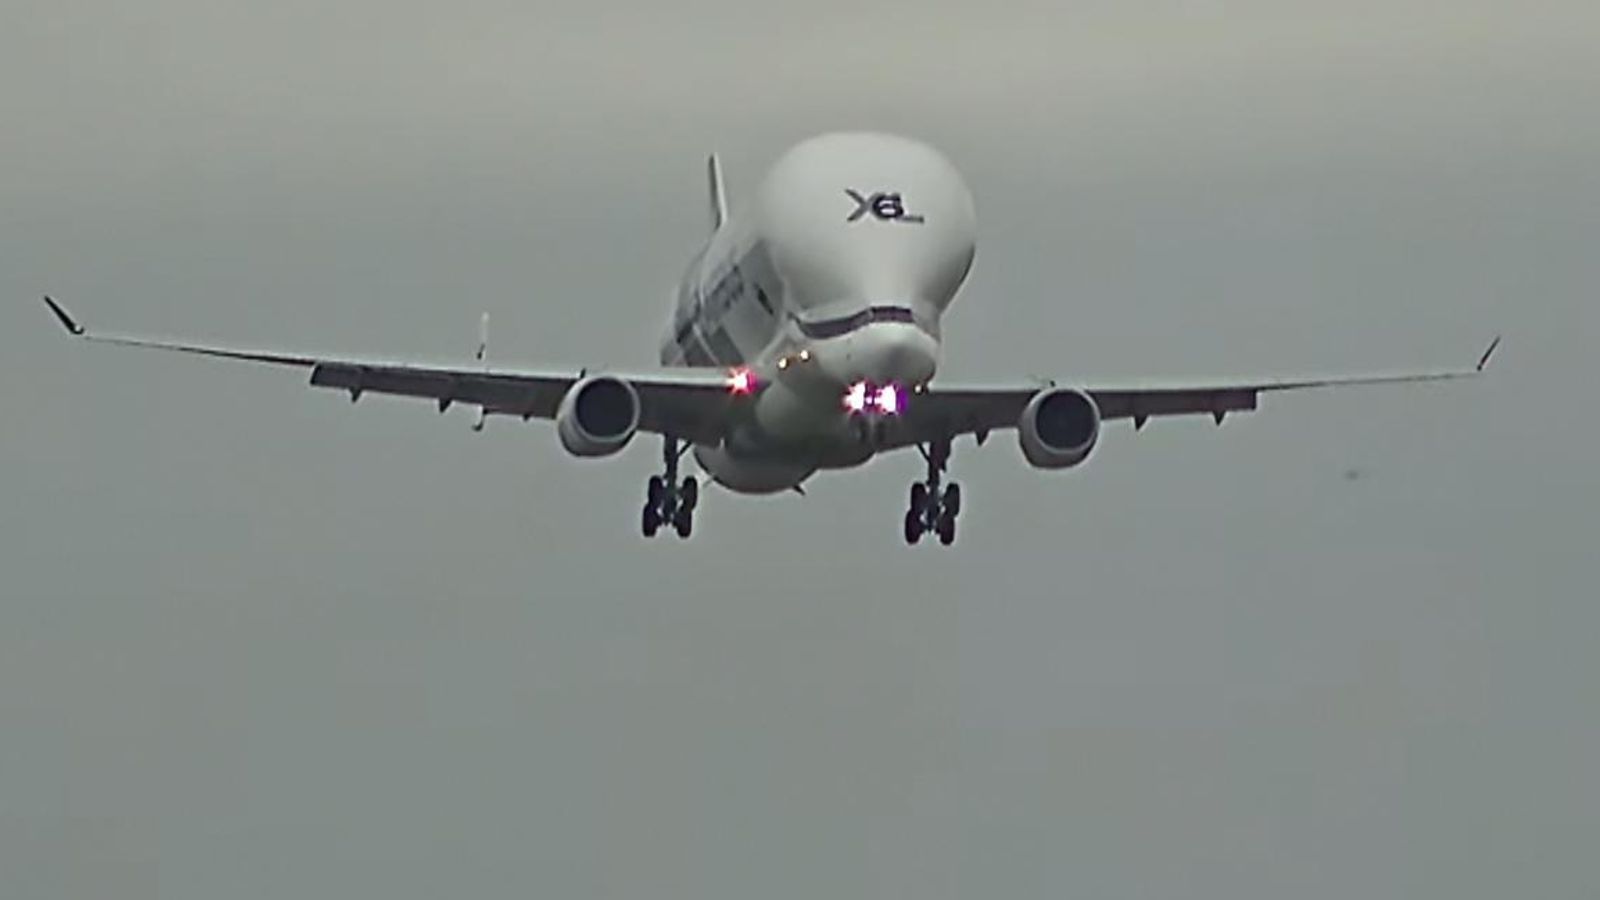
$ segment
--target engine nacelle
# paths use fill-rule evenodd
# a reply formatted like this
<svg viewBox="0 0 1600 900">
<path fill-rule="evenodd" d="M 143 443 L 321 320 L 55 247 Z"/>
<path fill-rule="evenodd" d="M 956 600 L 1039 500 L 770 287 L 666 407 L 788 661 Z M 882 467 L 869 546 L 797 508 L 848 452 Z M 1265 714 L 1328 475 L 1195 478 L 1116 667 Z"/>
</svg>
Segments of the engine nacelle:
<svg viewBox="0 0 1600 900">
<path fill-rule="evenodd" d="M 591 457 L 611 455 L 623 449 L 635 434 L 640 420 L 640 403 L 636 390 L 627 381 L 609 376 L 591 376 L 578 381 L 571 386 L 561 401 L 556 418 L 557 431 L 563 447 L 574 456 Z"/>
<path fill-rule="evenodd" d="M 1049 469 L 1068 468 L 1082 463 L 1094 448 L 1099 436 L 1101 417 L 1098 406 L 1089 394 L 1079 390 L 1051 388 L 1041 391 L 1032 398 L 1022 412 L 1018 424 L 1019 443 L 1024 456 L 1035 467 Z"/>
</svg>

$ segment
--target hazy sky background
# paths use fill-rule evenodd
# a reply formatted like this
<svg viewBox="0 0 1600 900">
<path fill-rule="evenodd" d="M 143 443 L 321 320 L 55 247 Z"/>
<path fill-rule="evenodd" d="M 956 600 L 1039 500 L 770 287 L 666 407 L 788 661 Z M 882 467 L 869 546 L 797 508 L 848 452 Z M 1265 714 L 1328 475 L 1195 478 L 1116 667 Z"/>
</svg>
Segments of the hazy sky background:
<svg viewBox="0 0 1600 900">
<path fill-rule="evenodd" d="M 803 3 L 0 2 L 0 711 L 0 892 L 8 898 L 1106 898 L 1595 897 L 1600 888 L 1600 605 L 1592 571 L 1600 525 L 1595 345 L 1600 341 L 1600 13 L 1592 2 Z M 904 549 L 897 532 L 914 455 L 814 481 L 809 496 L 754 500 L 709 492 L 692 543 L 637 538 L 637 510 L 657 444 L 597 464 L 564 458 L 550 427 L 497 421 L 473 436 L 469 411 L 308 390 L 299 374 L 69 343 L 35 299 L 49 289 L 94 326 L 299 348 L 467 359 L 483 309 L 501 362 L 637 366 L 653 360 L 670 288 L 704 233 L 703 152 L 721 149 L 737 199 L 790 141 L 838 126 L 901 130 L 941 145 L 970 176 L 983 230 L 976 274 L 947 321 L 949 377 L 1293 374 L 1468 364 L 1497 330 L 1507 342 L 1491 378 L 1474 384 L 1273 397 L 1253 416 L 1112 428 L 1088 466 L 1061 474 L 1029 471 L 1008 434 L 954 460 L 969 501 L 956 550 Z"/>
</svg>

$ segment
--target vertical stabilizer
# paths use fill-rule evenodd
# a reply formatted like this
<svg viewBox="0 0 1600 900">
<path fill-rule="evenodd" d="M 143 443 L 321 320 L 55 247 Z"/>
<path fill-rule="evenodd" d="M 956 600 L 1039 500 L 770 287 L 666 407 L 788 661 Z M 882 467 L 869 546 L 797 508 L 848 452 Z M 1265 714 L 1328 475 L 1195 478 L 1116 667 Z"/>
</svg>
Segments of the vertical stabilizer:
<svg viewBox="0 0 1600 900">
<path fill-rule="evenodd" d="M 728 216 L 726 195 L 720 158 L 715 152 L 708 157 L 707 164 L 710 209 L 713 231 L 719 229 L 726 220 Z"/>
</svg>

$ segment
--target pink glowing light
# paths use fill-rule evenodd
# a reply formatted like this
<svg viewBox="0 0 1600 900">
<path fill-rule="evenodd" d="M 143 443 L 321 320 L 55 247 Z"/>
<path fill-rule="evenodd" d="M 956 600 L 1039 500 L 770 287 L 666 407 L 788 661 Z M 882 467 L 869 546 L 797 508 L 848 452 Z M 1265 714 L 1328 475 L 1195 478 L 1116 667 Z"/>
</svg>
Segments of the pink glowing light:
<svg viewBox="0 0 1600 900">
<path fill-rule="evenodd" d="M 849 387 L 844 395 L 843 402 L 845 408 L 852 413 L 859 413 L 865 410 L 868 400 L 868 388 L 864 382 L 857 382 Z"/>
<path fill-rule="evenodd" d="M 748 368 L 740 367 L 730 371 L 726 379 L 726 384 L 730 393 L 736 395 L 747 395 L 754 391 L 756 384 L 755 376 Z"/>
<path fill-rule="evenodd" d="M 891 384 L 880 388 L 875 398 L 875 405 L 880 412 L 886 415 L 896 415 L 901 411 L 902 399 L 898 388 Z"/>
</svg>

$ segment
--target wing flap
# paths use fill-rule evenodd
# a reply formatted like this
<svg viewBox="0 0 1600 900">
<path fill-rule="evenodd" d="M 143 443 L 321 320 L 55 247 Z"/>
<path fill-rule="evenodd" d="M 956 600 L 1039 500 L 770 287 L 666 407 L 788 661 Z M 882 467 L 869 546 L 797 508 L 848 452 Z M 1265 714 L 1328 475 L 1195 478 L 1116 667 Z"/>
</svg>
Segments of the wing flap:
<svg viewBox="0 0 1600 900">
<path fill-rule="evenodd" d="M 1404 373 L 1288 379 L 1264 379 L 1248 381 L 1079 386 L 1094 398 L 1104 420 L 1132 419 L 1136 428 L 1142 427 L 1149 418 L 1209 414 L 1219 422 L 1227 413 L 1257 410 L 1261 394 L 1348 386 L 1436 382 L 1474 378 L 1484 373 L 1501 340 L 1496 336 L 1471 368 Z M 897 447 L 970 433 L 982 436 L 991 431 L 1014 428 L 1031 397 L 1054 386 L 1051 382 L 1023 386 L 969 387 L 931 387 L 925 392 L 912 397 L 905 414 L 885 432 L 885 447 Z"/>
<path fill-rule="evenodd" d="M 356 397 L 365 392 L 434 399 L 444 408 L 455 402 L 483 406 L 488 413 L 547 419 L 554 417 L 562 396 L 576 379 L 572 376 L 515 374 L 473 371 L 447 367 L 370 366 L 343 362 L 320 362 L 313 369 L 310 382 L 313 386 L 348 390 Z"/>
<path fill-rule="evenodd" d="M 456 403 L 480 406 L 489 414 L 512 415 L 523 418 L 554 419 L 565 394 L 583 373 L 536 372 L 468 365 L 445 365 L 369 360 L 239 348 L 129 336 L 93 334 L 53 299 L 45 298 L 50 311 L 70 335 L 88 341 L 310 370 L 311 386 L 349 391 L 353 398 L 372 393 L 434 400 L 441 411 Z M 723 441 L 735 402 L 726 389 L 722 369 L 673 368 L 636 373 L 607 373 L 631 383 L 641 398 L 640 431 L 672 435 L 695 443 L 715 445 Z"/>
<path fill-rule="evenodd" d="M 311 369 L 312 386 L 347 390 L 356 398 L 365 392 L 434 399 L 442 410 L 457 402 L 481 406 L 487 413 L 546 419 L 555 418 L 563 396 L 582 375 L 346 359 L 91 333 L 56 301 L 44 298 L 51 312 L 67 333 L 84 340 L 282 366 Z M 1105 420 L 1130 418 L 1138 428 L 1150 417 L 1210 414 L 1220 422 L 1225 413 L 1256 410 L 1261 393 L 1356 385 L 1432 382 L 1469 378 L 1482 374 L 1501 341 L 1497 336 L 1471 368 L 1397 374 L 1157 385 L 1081 386 L 1094 398 Z M 886 449 L 969 434 L 984 436 L 991 431 L 1015 427 L 1029 400 L 1051 383 L 1022 385 L 948 388 L 935 386 L 910 398 L 907 410 L 881 431 L 881 446 Z M 638 374 L 610 373 L 631 383 L 641 397 L 641 431 L 673 435 L 699 444 L 716 445 L 725 438 L 739 401 L 726 390 L 725 372 L 711 368 L 673 368 Z"/>
<path fill-rule="evenodd" d="M 1151 416 L 1174 416 L 1196 414 L 1224 415 L 1229 412 L 1256 410 L 1258 403 L 1258 390 L 1251 388 L 1223 388 L 1219 389 L 1183 389 L 1119 391 L 1115 390 L 1093 390 L 1089 392 L 1094 399 L 1104 420 L 1131 418 L 1139 425 Z"/>
</svg>

